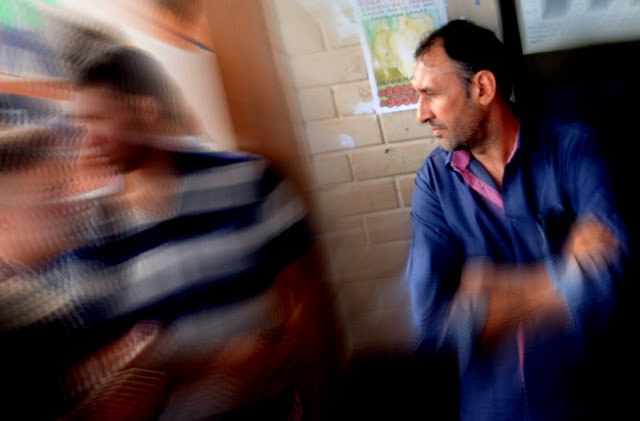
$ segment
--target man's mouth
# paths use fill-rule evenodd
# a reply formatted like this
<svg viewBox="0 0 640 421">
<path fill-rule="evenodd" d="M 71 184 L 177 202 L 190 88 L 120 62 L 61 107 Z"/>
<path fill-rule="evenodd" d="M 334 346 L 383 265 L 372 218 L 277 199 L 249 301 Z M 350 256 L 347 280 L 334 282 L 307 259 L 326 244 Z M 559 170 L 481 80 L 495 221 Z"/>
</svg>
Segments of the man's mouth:
<svg viewBox="0 0 640 421">
<path fill-rule="evenodd" d="M 96 163 L 103 163 L 109 161 L 109 156 L 105 153 L 103 149 L 99 147 L 92 147 L 81 151 L 80 156 L 84 161 L 90 161 Z"/>
<path fill-rule="evenodd" d="M 440 136 L 445 128 L 438 126 L 430 126 L 430 127 L 432 131 L 435 136 Z"/>
</svg>

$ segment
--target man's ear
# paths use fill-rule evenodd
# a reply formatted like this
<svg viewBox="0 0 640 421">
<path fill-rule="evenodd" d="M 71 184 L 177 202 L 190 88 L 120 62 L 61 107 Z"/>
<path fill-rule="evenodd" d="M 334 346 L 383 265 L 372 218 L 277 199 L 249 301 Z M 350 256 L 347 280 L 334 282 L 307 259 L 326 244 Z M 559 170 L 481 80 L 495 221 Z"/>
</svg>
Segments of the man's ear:
<svg viewBox="0 0 640 421">
<path fill-rule="evenodd" d="M 482 105 L 488 105 L 494 98 L 497 93 L 497 83 L 494 74 L 488 70 L 481 70 L 474 74 L 471 81 L 472 85 L 476 90 L 478 102 Z"/>
</svg>

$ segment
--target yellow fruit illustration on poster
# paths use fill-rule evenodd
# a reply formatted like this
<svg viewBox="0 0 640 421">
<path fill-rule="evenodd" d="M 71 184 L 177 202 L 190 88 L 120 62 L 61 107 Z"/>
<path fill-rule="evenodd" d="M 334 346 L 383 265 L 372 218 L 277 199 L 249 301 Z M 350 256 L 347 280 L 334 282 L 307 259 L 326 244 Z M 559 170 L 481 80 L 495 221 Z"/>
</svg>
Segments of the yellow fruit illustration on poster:
<svg viewBox="0 0 640 421">
<path fill-rule="evenodd" d="M 371 45 L 371 59 L 374 73 L 378 82 L 393 79 L 411 78 L 413 70 L 413 52 L 422 35 L 434 31 L 433 19 L 428 15 L 422 15 L 418 17 L 400 15 L 371 21 L 372 36 Z"/>
</svg>

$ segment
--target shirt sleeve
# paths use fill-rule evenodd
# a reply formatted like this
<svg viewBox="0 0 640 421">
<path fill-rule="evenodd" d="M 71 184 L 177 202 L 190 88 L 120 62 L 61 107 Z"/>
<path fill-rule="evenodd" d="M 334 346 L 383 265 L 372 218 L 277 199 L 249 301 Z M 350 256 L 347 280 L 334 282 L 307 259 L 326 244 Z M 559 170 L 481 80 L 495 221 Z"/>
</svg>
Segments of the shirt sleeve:
<svg viewBox="0 0 640 421">
<path fill-rule="evenodd" d="M 612 256 L 612 263 L 604 268 L 580 268 L 575 261 L 566 259 L 561 256 L 550 256 L 545 262 L 549 276 L 559 292 L 565 297 L 573 318 L 575 333 L 580 337 L 596 334 L 609 326 L 616 309 L 619 296 L 629 261 L 629 243 L 627 229 L 617 205 L 608 163 L 599 149 L 595 133 L 590 128 L 579 125 L 572 125 L 559 129 L 556 133 L 555 143 L 558 147 L 556 155 L 558 172 L 572 204 L 576 219 L 583 217 L 593 217 L 606 225 L 616 238 L 620 246 L 619 252 Z"/>
<path fill-rule="evenodd" d="M 412 201 L 412 209 L 413 233 L 406 274 L 410 286 L 413 316 L 421 335 L 421 349 L 431 353 L 444 351 L 456 353 L 462 365 L 470 357 L 472 346 L 486 320 L 487 304 L 484 296 L 469 297 L 464 301 L 453 299 L 459 284 L 461 270 L 464 260 L 463 248 L 458 239 L 447 225 L 445 216 L 436 190 L 431 183 L 432 177 L 426 164 L 419 171 L 415 183 Z"/>
</svg>

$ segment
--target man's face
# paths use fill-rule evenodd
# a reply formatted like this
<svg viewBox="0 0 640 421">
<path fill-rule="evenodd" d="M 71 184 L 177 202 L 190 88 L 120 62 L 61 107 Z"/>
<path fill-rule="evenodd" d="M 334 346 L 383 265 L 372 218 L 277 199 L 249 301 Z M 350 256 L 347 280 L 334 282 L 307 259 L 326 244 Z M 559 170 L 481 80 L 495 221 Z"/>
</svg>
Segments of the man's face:
<svg viewBox="0 0 640 421">
<path fill-rule="evenodd" d="M 0 174 L 2 181 L 0 191 L 0 254 L 9 256 L 25 264 L 32 264 L 66 250 L 76 244 L 77 236 L 86 227 L 83 213 L 88 207 L 86 202 L 71 200 L 77 187 L 74 180 L 74 167 L 71 159 L 64 155 L 45 157 L 29 166 Z"/>
<path fill-rule="evenodd" d="M 453 62 L 448 57 L 444 49 L 440 44 L 436 44 L 420 58 L 415 61 L 412 85 L 418 95 L 417 120 L 421 123 L 429 123 L 434 134 L 439 140 L 441 148 L 448 150 L 471 149 L 480 145 L 486 138 L 487 122 L 485 112 L 475 101 L 474 92 L 468 93 L 460 78 L 459 71 Z"/>
<path fill-rule="evenodd" d="M 138 130 L 138 113 L 135 109 L 135 101 L 127 100 L 126 95 L 120 94 L 107 87 L 100 86 L 82 87 L 76 94 L 75 107 L 75 116 L 82 124 L 86 130 L 82 143 L 82 164 L 89 167 L 100 168 L 114 167 L 118 170 L 125 170 L 133 164 L 140 153 L 140 147 L 133 141 Z"/>
</svg>

